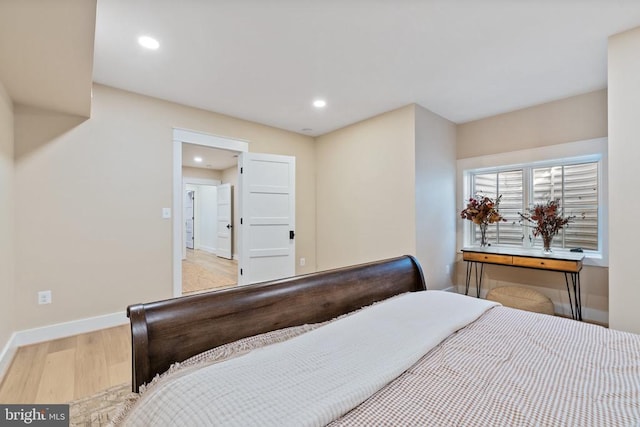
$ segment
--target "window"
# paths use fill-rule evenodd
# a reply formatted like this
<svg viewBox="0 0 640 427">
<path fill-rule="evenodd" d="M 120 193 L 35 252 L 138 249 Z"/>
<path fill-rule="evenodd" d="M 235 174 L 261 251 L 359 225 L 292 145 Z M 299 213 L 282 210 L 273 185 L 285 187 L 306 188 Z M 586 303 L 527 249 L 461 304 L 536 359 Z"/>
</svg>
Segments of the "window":
<svg viewBox="0 0 640 427">
<path fill-rule="evenodd" d="M 472 175 L 473 190 L 471 194 L 484 194 L 495 200 L 498 194 L 502 196 L 499 208 L 501 215 L 507 220 L 488 227 L 487 236 L 490 242 L 503 245 L 522 245 L 523 241 L 522 227 L 518 222 L 520 218 L 519 212 L 523 212 L 523 206 L 525 206 L 524 191 L 523 169 L 517 170 L 507 170 L 490 173 L 478 173 Z M 474 226 L 474 235 L 473 244 L 480 244 L 480 232 L 479 227 Z"/>
<path fill-rule="evenodd" d="M 558 199 L 564 215 L 575 216 L 574 220 L 554 237 L 552 247 L 562 249 L 581 248 L 586 251 L 601 252 L 601 231 L 599 197 L 601 159 L 568 158 L 515 166 L 504 166 L 490 169 L 486 168 L 466 171 L 468 182 L 466 186 L 470 191 L 465 197 L 479 193 L 494 198 L 501 194 L 499 211 L 507 221 L 491 225 L 488 229 L 488 238 L 493 245 L 508 246 L 542 247 L 541 239 L 533 237 L 531 227 L 522 226 L 519 214 L 535 204 Z M 472 224 L 465 231 L 465 241 L 471 245 L 478 245 L 480 241 L 480 228 Z"/>
</svg>

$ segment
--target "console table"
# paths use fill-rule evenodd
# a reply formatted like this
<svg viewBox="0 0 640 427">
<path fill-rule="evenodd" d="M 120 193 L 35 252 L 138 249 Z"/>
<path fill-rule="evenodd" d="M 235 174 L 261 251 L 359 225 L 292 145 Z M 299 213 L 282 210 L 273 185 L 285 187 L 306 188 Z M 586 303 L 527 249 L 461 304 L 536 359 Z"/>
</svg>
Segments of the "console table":
<svg viewBox="0 0 640 427">
<path fill-rule="evenodd" d="M 580 285 L 580 273 L 583 263 L 584 253 L 564 252 L 545 254 L 540 249 L 477 247 L 462 248 L 463 260 L 467 262 L 465 289 L 465 295 L 468 295 L 469 288 L 472 276 L 475 275 L 476 293 L 479 298 L 482 285 L 482 277 L 485 264 L 492 264 L 561 272 L 564 273 L 571 310 L 572 318 L 576 320 L 582 320 Z"/>
</svg>

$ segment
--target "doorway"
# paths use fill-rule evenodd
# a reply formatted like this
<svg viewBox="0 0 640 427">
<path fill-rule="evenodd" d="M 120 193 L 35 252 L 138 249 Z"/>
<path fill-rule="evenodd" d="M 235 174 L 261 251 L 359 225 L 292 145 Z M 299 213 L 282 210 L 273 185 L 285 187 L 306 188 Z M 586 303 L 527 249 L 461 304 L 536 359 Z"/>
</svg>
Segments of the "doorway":
<svg viewBox="0 0 640 427">
<path fill-rule="evenodd" d="M 232 152 L 222 152 L 216 149 L 183 143 L 182 177 L 185 197 L 183 207 L 184 228 L 183 239 L 185 245 L 182 261 L 182 295 L 197 293 L 234 286 L 238 284 L 237 272 L 238 268 L 237 256 L 233 257 L 231 242 L 233 238 L 232 197 L 232 190 L 237 174 L 237 159 Z"/>
<path fill-rule="evenodd" d="M 186 144 L 191 148 L 203 149 L 227 159 L 242 152 L 248 152 L 248 142 L 236 140 L 180 129 L 173 129 L 173 210 L 174 214 L 173 223 L 173 295 L 178 296 L 183 294 L 183 276 L 191 278 L 190 283 L 196 283 L 195 288 L 199 289 L 233 285 L 237 283 L 238 269 L 238 261 L 219 258 L 213 253 L 196 247 L 192 250 L 186 248 L 185 215 L 183 211 L 186 184 L 199 185 L 218 185 L 226 181 L 234 188 L 237 181 L 237 166 L 227 164 L 223 167 L 205 162 L 205 156 L 198 156 L 194 152 L 182 150 Z M 210 171 L 223 169 L 227 172 L 217 176 Z M 189 176 L 185 178 L 182 168 L 191 168 Z M 198 240 L 198 227 L 195 223 L 194 242 Z M 194 286 L 187 285 L 185 289 L 186 293 L 193 292 Z M 198 208 L 198 196 L 196 191 L 195 198 L 196 212 Z M 202 157 L 199 162 L 193 158 Z M 237 165 L 236 157 L 233 164 Z"/>
<path fill-rule="evenodd" d="M 238 258 L 237 276 L 239 285 L 295 276 L 295 157 L 282 155 L 259 153 L 248 153 L 248 142 L 236 140 L 180 129 L 174 129 L 173 148 L 173 186 L 174 190 L 173 203 L 174 218 L 173 241 L 173 259 L 174 265 L 173 284 L 174 296 L 181 296 L 183 270 L 182 266 L 183 254 L 187 250 L 184 241 L 184 214 L 183 210 L 184 194 L 182 171 L 184 159 L 183 145 L 204 147 L 210 150 L 221 150 L 228 155 L 230 151 L 237 154 L 237 167 L 227 176 L 236 178 L 235 198 L 238 202 L 238 208 L 233 215 L 238 232 L 232 232 Z M 195 238 L 198 239 L 196 226 Z M 232 228 L 232 224 L 227 224 L 228 228 Z"/>
</svg>

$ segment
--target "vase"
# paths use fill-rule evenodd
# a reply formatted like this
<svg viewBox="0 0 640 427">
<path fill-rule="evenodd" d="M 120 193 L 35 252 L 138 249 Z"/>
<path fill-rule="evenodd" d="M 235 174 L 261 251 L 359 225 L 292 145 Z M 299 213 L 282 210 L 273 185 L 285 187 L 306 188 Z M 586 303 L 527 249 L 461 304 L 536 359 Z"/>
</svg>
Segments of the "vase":
<svg viewBox="0 0 640 427">
<path fill-rule="evenodd" d="M 481 237 L 480 244 L 481 247 L 485 247 L 488 246 L 487 235 L 487 230 L 488 224 L 484 223 L 480 223 L 482 224 L 479 224 Z"/>
<path fill-rule="evenodd" d="M 543 243 L 543 253 L 546 254 L 550 254 L 552 253 L 551 244 L 553 237 L 552 235 L 542 235 Z"/>
</svg>

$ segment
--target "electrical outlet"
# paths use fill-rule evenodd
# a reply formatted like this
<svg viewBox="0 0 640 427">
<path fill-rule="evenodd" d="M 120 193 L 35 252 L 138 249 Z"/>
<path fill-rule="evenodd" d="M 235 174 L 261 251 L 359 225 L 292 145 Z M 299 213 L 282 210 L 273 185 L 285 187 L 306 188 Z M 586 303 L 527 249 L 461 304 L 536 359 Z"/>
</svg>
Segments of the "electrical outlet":
<svg viewBox="0 0 640 427">
<path fill-rule="evenodd" d="M 299 262 L 300 266 L 305 266 L 306 262 L 306 259 L 303 257 L 301 257 Z"/>
<path fill-rule="evenodd" d="M 42 291 L 38 292 L 38 304 L 51 304 L 52 300 L 52 294 L 50 290 L 46 290 L 48 291 Z"/>
<path fill-rule="evenodd" d="M 163 219 L 167 219 L 171 218 L 171 208 L 162 208 L 162 217 Z"/>
</svg>

